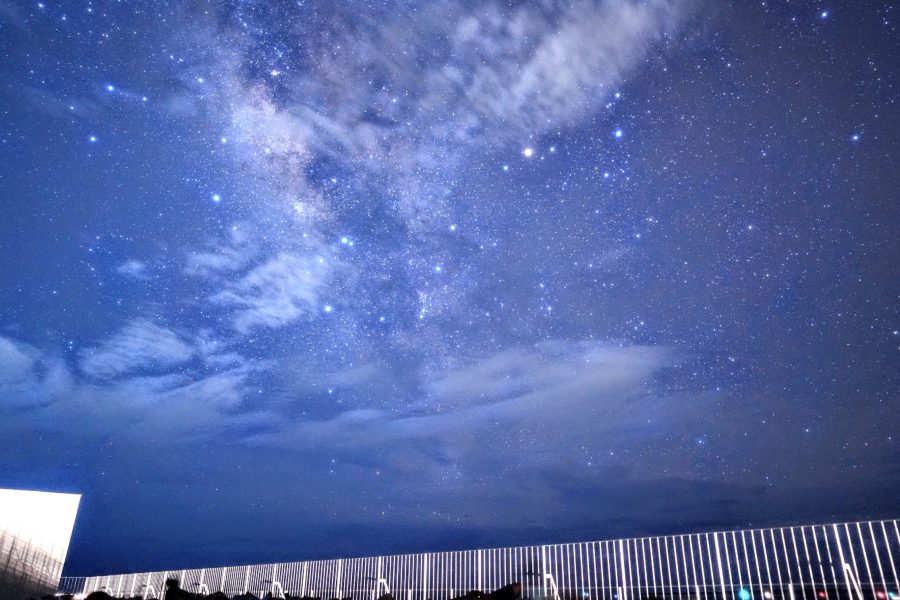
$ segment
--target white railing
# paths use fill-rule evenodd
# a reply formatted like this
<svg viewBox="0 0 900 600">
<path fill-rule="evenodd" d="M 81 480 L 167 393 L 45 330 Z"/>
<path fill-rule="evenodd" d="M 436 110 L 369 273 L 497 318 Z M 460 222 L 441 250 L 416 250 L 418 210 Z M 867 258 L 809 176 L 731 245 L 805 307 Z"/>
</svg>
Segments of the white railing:
<svg viewBox="0 0 900 600">
<path fill-rule="evenodd" d="M 175 578 L 186 591 L 221 592 L 231 596 L 249 592 L 259 597 L 312 596 L 325 599 L 351 597 L 355 600 L 374 600 L 388 591 L 398 600 L 446 600 L 472 590 L 491 591 L 512 582 L 521 582 L 523 597 L 556 600 L 818 600 L 900 600 L 900 566 L 900 532 L 897 520 L 886 520 L 703 533 L 549 545 L 444 552 L 112 575 L 85 578 L 80 591 L 84 594 L 101 590 L 120 597 L 164 598 L 166 578 Z M 65 583 L 69 592 L 79 584 Z"/>
</svg>

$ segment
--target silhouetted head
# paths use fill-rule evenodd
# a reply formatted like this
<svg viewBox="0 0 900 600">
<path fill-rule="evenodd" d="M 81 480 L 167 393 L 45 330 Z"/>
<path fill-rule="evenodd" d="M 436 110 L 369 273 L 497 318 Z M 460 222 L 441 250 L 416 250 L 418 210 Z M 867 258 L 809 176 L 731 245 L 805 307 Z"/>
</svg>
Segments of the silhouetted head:
<svg viewBox="0 0 900 600">
<path fill-rule="evenodd" d="M 179 583 L 178 579 L 174 578 L 170 578 L 165 581 L 166 588 L 171 589 L 180 589 L 179 587 Z"/>
</svg>

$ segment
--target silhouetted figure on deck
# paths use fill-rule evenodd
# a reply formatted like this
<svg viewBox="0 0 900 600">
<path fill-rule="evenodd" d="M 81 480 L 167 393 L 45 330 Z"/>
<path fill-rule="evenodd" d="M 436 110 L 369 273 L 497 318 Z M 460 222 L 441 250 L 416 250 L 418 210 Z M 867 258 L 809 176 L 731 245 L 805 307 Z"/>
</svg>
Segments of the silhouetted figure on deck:
<svg viewBox="0 0 900 600">
<path fill-rule="evenodd" d="M 506 585 L 492 592 L 488 595 L 491 600 L 520 600 L 522 593 L 522 588 L 521 583 L 517 581 Z"/>
<path fill-rule="evenodd" d="M 454 597 L 450 600 L 520 600 L 523 586 L 518 582 L 514 582 L 488 593 L 477 590 L 471 590 L 462 595 Z"/>
<path fill-rule="evenodd" d="M 174 578 L 168 578 L 165 583 L 166 590 L 165 595 L 166 600 L 192 600 L 198 596 L 180 588 L 180 585 L 178 580 Z"/>
</svg>

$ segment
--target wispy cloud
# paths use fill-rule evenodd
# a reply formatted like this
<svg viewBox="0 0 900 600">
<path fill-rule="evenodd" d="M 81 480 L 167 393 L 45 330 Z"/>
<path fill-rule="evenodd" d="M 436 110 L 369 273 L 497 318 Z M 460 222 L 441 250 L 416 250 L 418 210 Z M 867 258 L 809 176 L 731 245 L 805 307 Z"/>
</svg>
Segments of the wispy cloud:
<svg viewBox="0 0 900 600">
<path fill-rule="evenodd" d="M 134 279 L 146 279 L 148 276 L 147 272 L 148 268 L 145 262 L 135 259 L 129 259 L 116 268 L 116 272 L 126 277 Z"/>
<path fill-rule="evenodd" d="M 183 274 L 204 278 L 216 278 L 228 276 L 245 268 L 250 262 L 258 251 L 249 234 L 243 224 L 237 224 L 231 227 L 227 238 L 211 241 L 202 247 L 188 250 L 183 269 Z"/>
<path fill-rule="evenodd" d="M 321 256 L 304 256 L 286 253 L 282 253 L 253 268 L 238 280 L 228 284 L 226 288 L 214 295 L 210 301 L 232 309 L 233 325 L 237 331 L 245 333 L 255 327 L 279 327 L 321 310 L 319 296 L 333 270 L 328 260 Z"/>
<path fill-rule="evenodd" d="M 79 438 L 87 440 L 116 435 L 129 445 L 151 445 L 163 447 L 216 436 L 245 423 L 265 421 L 265 414 L 237 410 L 249 393 L 248 380 L 266 363 L 246 359 L 232 353 L 228 362 L 214 366 L 214 372 L 192 371 L 178 368 L 177 364 L 191 356 L 191 349 L 171 332 L 144 322 L 136 322 L 128 325 L 102 345 L 103 351 L 89 351 L 84 354 L 80 369 L 86 377 L 74 371 L 63 361 L 20 342 L 0 337 L 0 397 L 4 399 L 0 411 L 19 410 L 19 424 L 2 419 L 1 431 L 21 431 L 23 427 L 68 432 L 74 427 Z M 136 372 L 149 366 L 157 367 L 158 373 L 146 375 Z M 149 431 L 155 432 L 152 439 L 142 435 Z"/>
<path fill-rule="evenodd" d="M 116 377 L 142 369 L 166 368 L 188 361 L 195 353 L 195 349 L 176 332 L 143 319 L 139 319 L 129 323 L 118 332 L 98 346 L 84 350 L 81 354 L 79 364 L 81 371 L 88 376 L 99 379 L 107 379 Z"/>
<path fill-rule="evenodd" d="M 25 407 L 37 405 L 47 402 L 53 397 L 71 389 L 72 379 L 64 363 L 61 359 L 45 355 L 37 349 L 25 344 L 0 336 L 0 397 L 7 408 L 12 407 Z"/>
<path fill-rule="evenodd" d="M 637 66 L 652 46 L 674 31 L 684 17 L 690 3 L 676 0 L 654 0 L 638 3 L 622 0 L 599 2 L 586 0 L 568 3 L 563 9 L 549 11 L 544 8 L 524 7 L 515 11 L 510 19 L 491 9 L 463 18 L 454 30 L 452 39 L 456 49 L 461 50 L 476 40 L 489 40 L 476 62 L 444 71 L 447 78 L 462 76 L 465 82 L 462 104 L 466 105 L 471 118 L 483 117 L 513 135 L 530 135 L 570 125 L 604 106 L 604 102 Z"/>
<path fill-rule="evenodd" d="M 404 410 L 353 409 L 327 420 L 302 422 L 289 426 L 286 431 L 261 435 L 250 442 L 362 447 L 375 446 L 390 447 L 395 444 L 419 440 L 432 442 L 439 454 L 451 455 L 468 454 L 474 465 L 483 459 L 480 448 L 495 441 L 515 439 L 534 448 L 538 439 L 552 445 L 565 438 L 601 435 L 621 428 L 630 411 L 623 410 L 628 402 L 650 390 L 656 376 L 676 363 L 670 349 L 645 346 L 617 346 L 587 342 L 559 342 L 504 351 L 467 364 L 456 365 L 439 374 L 422 374 L 422 383 L 427 402 L 415 403 Z M 616 420 L 605 423 L 599 418 L 604 414 L 616 414 Z"/>
<path fill-rule="evenodd" d="M 659 377 L 678 363 L 671 349 L 645 346 L 559 341 L 511 349 L 449 366 L 443 372 L 421 373 L 424 402 L 392 409 L 354 408 L 327 419 L 274 423 L 267 431 L 245 436 L 244 443 L 251 447 L 277 447 L 285 451 L 337 456 L 342 464 L 355 464 L 366 471 L 390 473 L 390 482 L 417 481 L 415 502 L 426 504 L 433 513 L 466 514 L 467 526 L 496 527 L 497 520 L 477 506 L 502 504 L 507 512 L 501 521 L 533 517 L 533 506 L 542 506 L 558 520 L 567 510 L 554 481 L 581 482 L 596 489 L 598 481 L 585 482 L 583 474 L 618 471 L 620 478 L 633 467 L 635 445 L 665 444 L 666 427 L 647 422 L 675 412 L 666 404 L 677 405 L 677 398 L 667 399 L 656 390 Z M 658 461 L 656 476 L 680 460 L 676 452 L 671 459 Z"/>
</svg>

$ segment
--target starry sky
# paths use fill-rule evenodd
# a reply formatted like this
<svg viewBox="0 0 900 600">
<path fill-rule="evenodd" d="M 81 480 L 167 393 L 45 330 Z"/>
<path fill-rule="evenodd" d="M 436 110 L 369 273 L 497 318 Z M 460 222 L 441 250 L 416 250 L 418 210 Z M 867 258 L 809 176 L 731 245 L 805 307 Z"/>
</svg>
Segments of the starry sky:
<svg viewBox="0 0 900 600">
<path fill-rule="evenodd" d="M 900 9 L 887 2 L 655 0 L 401 0 L 182 2 L 0 1 L 0 486 L 84 493 L 65 573 L 70 575 L 563 541 L 896 515 L 900 476 L 900 361 L 898 28 Z"/>
</svg>

